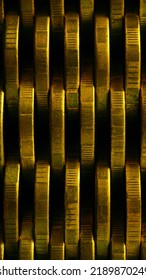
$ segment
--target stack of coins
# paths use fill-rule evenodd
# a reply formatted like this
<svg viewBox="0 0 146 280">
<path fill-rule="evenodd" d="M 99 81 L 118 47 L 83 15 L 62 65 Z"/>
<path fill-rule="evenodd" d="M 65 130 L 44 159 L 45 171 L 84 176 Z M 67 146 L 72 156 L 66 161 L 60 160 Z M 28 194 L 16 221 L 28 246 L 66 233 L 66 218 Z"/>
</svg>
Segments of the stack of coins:
<svg viewBox="0 0 146 280">
<path fill-rule="evenodd" d="M 116 259 L 123 260 L 146 259 L 146 208 L 145 204 L 146 194 L 145 186 L 146 182 L 146 57 L 145 53 L 146 45 L 146 0 L 76 0 L 72 1 L 64 0 L 18 0 L 14 1 L 6 0 L 0 0 L 0 58 L 1 62 L 0 75 L 0 253 L 0 259 L 41 260 L 75 260 Z"/>
</svg>

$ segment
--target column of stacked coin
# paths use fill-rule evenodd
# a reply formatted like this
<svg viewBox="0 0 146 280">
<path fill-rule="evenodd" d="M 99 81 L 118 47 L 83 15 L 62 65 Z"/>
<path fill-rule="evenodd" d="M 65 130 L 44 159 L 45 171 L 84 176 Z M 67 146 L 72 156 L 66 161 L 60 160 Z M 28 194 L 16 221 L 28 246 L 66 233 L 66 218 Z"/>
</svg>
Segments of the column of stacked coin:
<svg viewBox="0 0 146 280">
<path fill-rule="evenodd" d="M 0 55 L 1 61 L 0 80 L 0 197 L 0 259 L 138 259 L 146 259 L 146 210 L 145 206 L 146 158 L 146 58 L 145 54 L 146 14 L 146 7 L 145 0 L 134 1 L 124 0 L 77 0 L 71 1 L 57 0 L 43 1 L 33 0 L 17 0 L 14 5 L 11 0 L 0 0 Z"/>
</svg>

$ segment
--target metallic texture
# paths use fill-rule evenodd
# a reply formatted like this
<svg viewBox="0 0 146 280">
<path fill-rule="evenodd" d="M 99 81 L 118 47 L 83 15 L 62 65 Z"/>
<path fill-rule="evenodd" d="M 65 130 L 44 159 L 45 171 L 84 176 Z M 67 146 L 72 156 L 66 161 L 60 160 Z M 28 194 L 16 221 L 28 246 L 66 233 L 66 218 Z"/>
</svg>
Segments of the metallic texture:
<svg viewBox="0 0 146 280">
<path fill-rule="evenodd" d="M 114 260 L 137 259 L 146 259 L 146 193 L 145 189 L 146 181 L 146 49 L 146 0 L 140 0 L 72 0 L 40 0 L 0 0 L 0 59 L 1 63 L 0 72 L 0 259 L 41 260 L 110 259 Z"/>
</svg>

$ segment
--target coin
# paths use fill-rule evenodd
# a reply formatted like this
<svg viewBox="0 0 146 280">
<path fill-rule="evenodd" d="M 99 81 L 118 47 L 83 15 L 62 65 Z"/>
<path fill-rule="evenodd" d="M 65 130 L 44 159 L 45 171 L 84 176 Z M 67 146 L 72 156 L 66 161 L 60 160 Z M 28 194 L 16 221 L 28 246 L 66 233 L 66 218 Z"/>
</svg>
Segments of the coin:
<svg viewBox="0 0 146 280">
<path fill-rule="evenodd" d="M 79 47 L 79 15 L 70 13 L 71 14 L 66 14 L 65 19 L 65 40 L 64 44 L 65 66 L 65 89 L 68 90 L 78 90 L 79 84 L 80 75 Z"/>
<path fill-rule="evenodd" d="M 39 114 L 49 113 L 48 112 L 48 95 L 50 79 L 49 66 L 49 48 L 50 42 L 49 44 L 50 36 L 50 18 L 46 16 L 36 16 L 35 23 L 35 87 L 36 95 L 37 109 Z"/>
<path fill-rule="evenodd" d="M 63 81 L 59 79 L 55 79 L 51 87 L 50 100 L 50 124 L 51 144 L 51 157 L 52 169 L 57 171 L 57 170 L 62 172 L 65 164 L 65 93 L 63 89 Z"/>
<path fill-rule="evenodd" d="M 64 233 L 64 222 L 61 214 L 59 212 L 54 219 L 53 222 L 51 234 L 50 247 L 50 259 L 53 260 L 64 260 L 65 258 L 65 250 Z"/>
<path fill-rule="evenodd" d="M 4 125 L 3 121 L 4 117 L 4 92 L 0 91 L 0 168 L 1 172 L 4 166 L 5 161 L 4 154 L 4 135 L 3 133 Z"/>
<path fill-rule="evenodd" d="M 128 119 L 131 118 L 136 115 L 137 116 L 138 109 L 139 103 L 139 92 L 140 88 L 141 70 L 141 58 L 140 37 L 140 28 L 139 17 L 135 14 L 127 14 L 125 17 L 125 49 L 126 53 L 125 58 L 125 67 L 126 65 L 125 74 L 125 81 L 126 103 L 126 114 Z"/>
<path fill-rule="evenodd" d="M 126 135 L 125 130 L 126 130 L 125 111 L 125 96 L 124 87 L 123 83 L 120 82 L 120 79 L 116 79 L 113 81 L 111 81 L 110 98 L 110 109 L 111 129 L 111 170 L 112 172 L 120 170 L 122 171 L 124 170 L 125 162 L 125 139 Z"/>
<path fill-rule="evenodd" d="M 79 217 L 80 213 L 79 209 L 80 195 L 80 165 L 78 161 L 68 161 L 66 162 L 65 181 L 65 239 L 66 255 L 66 259 L 78 259 L 78 252 L 79 232 L 79 222 L 80 224 Z"/>
<path fill-rule="evenodd" d="M 36 163 L 36 167 L 35 186 L 35 237 L 35 249 L 36 255 L 38 259 L 46 259 L 48 256 L 49 233 L 49 203 L 50 183 L 50 167 L 48 163 L 46 162 L 41 162 L 41 161 Z"/>
<path fill-rule="evenodd" d="M 92 232 L 93 226 L 93 220 L 92 213 L 91 209 L 82 209 L 81 214 L 81 225 L 80 242 L 80 259 L 83 260 L 95 260 L 95 242 L 93 236 L 93 230 Z"/>
<path fill-rule="evenodd" d="M 110 241 L 110 216 L 111 212 L 110 203 L 110 195 L 111 191 L 110 188 L 110 170 L 106 164 L 99 164 L 96 166 L 95 183 L 95 232 L 96 252 L 96 259 L 107 259 L 108 257 L 108 253 Z"/>
<path fill-rule="evenodd" d="M 126 241 L 127 259 L 138 259 L 140 254 L 141 233 L 141 184 L 140 171 L 140 167 L 138 163 L 133 161 L 126 162 L 126 210 L 127 208 L 126 217 Z"/>
<path fill-rule="evenodd" d="M 8 162 L 10 163 L 7 163 L 5 168 L 4 183 L 4 225 L 5 245 L 5 252 L 8 259 L 17 259 L 18 250 L 19 230 L 19 185 L 20 169 L 20 165 L 17 163 Z"/>
<path fill-rule="evenodd" d="M 34 249 L 33 232 L 33 225 L 32 218 L 30 212 L 29 214 L 27 213 L 25 217 L 23 219 L 21 226 L 21 230 L 19 244 L 19 259 L 22 260 L 34 260 Z"/>
<path fill-rule="evenodd" d="M 19 100 L 19 128 L 20 148 L 20 153 L 21 165 L 24 172 L 27 171 L 32 171 L 34 167 L 35 161 L 34 139 L 34 90 L 32 80 L 32 74 L 31 70 L 28 70 L 22 74 L 20 85 Z"/>
<path fill-rule="evenodd" d="M 95 159 L 95 91 L 93 85 L 93 84 L 86 85 L 86 83 L 81 78 L 80 93 L 80 137 L 81 161 L 81 165 L 83 169 L 91 169 L 93 166 Z"/>
<path fill-rule="evenodd" d="M 21 19 L 22 25 L 24 29 L 31 29 L 33 26 L 33 20 L 35 12 L 35 9 L 34 0 L 27 1 L 23 0 L 19 0 L 20 5 L 20 9 Z"/>
<path fill-rule="evenodd" d="M 4 57 L 5 77 L 5 91 L 6 101 L 10 115 L 11 114 L 18 108 L 18 102 L 19 102 L 18 98 L 19 78 L 19 55 L 18 51 L 19 47 L 18 43 L 19 41 L 19 16 L 14 14 L 14 15 L 7 14 L 5 20 L 5 25 L 4 46 Z"/>
</svg>

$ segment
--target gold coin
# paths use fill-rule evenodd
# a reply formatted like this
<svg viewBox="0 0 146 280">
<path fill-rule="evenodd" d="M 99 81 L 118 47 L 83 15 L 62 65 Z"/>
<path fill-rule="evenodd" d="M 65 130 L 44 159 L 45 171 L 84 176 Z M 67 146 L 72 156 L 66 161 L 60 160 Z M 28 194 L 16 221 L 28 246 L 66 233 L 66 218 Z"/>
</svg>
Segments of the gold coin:
<svg viewBox="0 0 146 280">
<path fill-rule="evenodd" d="M 49 80 L 49 50 L 50 30 L 50 18 L 46 16 L 36 16 L 35 25 L 35 81 L 36 99 L 38 108 L 38 112 L 48 112 L 48 100 Z"/>
<path fill-rule="evenodd" d="M 0 260 L 4 260 L 4 242 L 2 240 L 0 243 Z"/>
<path fill-rule="evenodd" d="M 54 33 L 58 32 L 56 33 L 63 33 L 64 27 L 64 0 L 50 0 L 50 12 L 51 24 L 52 32 Z"/>
<path fill-rule="evenodd" d="M 19 59 L 18 51 L 19 45 L 18 47 L 19 33 L 19 16 L 15 15 L 11 15 L 7 14 L 5 20 L 5 26 L 4 55 L 5 76 L 5 90 L 6 102 L 10 112 L 18 108 L 18 96 L 19 80 L 19 76 L 18 57 Z"/>
<path fill-rule="evenodd" d="M 135 14 L 127 14 L 125 18 L 125 41 L 126 55 L 125 60 L 126 70 L 125 68 L 126 73 L 125 80 L 126 102 L 126 112 L 127 118 L 134 116 L 136 113 L 136 117 L 137 115 L 139 104 L 139 92 L 140 88 L 141 72 L 141 58 L 140 37 L 140 30 L 139 17 Z"/>
<path fill-rule="evenodd" d="M 142 260 L 146 260 L 146 223 L 142 223 L 142 229 L 141 244 L 141 258 Z"/>
<path fill-rule="evenodd" d="M 19 185 L 20 169 L 20 165 L 16 163 L 14 163 L 8 162 L 5 169 L 4 184 L 4 224 L 5 244 L 5 248 L 6 256 L 13 259 L 17 258 L 18 249 L 19 229 L 19 220 L 18 222 L 19 216 L 19 205 L 18 201 L 19 197 Z"/>
<path fill-rule="evenodd" d="M 140 25 L 141 29 L 145 29 L 146 23 L 146 4 L 145 0 L 140 0 L 139 3 L 139 11 L 140 21 Z"/>
<path fill-rule="evenodd" d="M 100 164 L 96 167 L 95 188 L 95 223 L 96 227 L 95 229 L 96 235 L 95 239 L 96 245 L 96 258 L 99 259 L 107 259 L 108 255 L 108 251 L 110 242 L 110 216 L 111 212 L 110 205 L 110 192 L 111 194 L 110 187 L 110 169 L 105 165 Z"/>
<path fill-rule="evenodd" d="M 79 111 L 79 94 L 78 89 L 68 89 L 68 91 L 67 89 L 65 93 L 66 95 L 66 105 L 67 113 L 70 119 L 76 118 Z"/>
<path fill-rule="evenodd" d="M 66 255 L 66 259 L 78 259 L 78 252 L 79 232 L 79 214 L 80 216 L 79 210 L 80 204 L 79 206 L 80 200 L 80 165 L 78 161 L 69 161 L 66 163 L 65 184 L 65 237 Z"/>
<path fill-rule="evenodd" d="M 118 80 L 118 78 L 113 81 L 111 81 L 110 100 L 111 126 L 111 170 L 112 172 L 117 171 L 122 171 L 124 170 L 125 162 L 125 134 L 125 124 L 126 126 L 125 119 L 125 96 L 124 87 L 120 80 L 120 77 Z"/>
<path fill-rule="evenodd" d="M 4 166 L 5 161 L 4 156 L 4 140 L 3 129 L 3 125 L 4 109 L 4 92 L 0 91 L 0 170 L 1 172 Z"/>
<path fill-rule="evenodd" d="M 91 209 L 83 209 L 81 215 L 81 225 L 80 242 L 80 259 L 83 260 L 95 260 L 95 243 L 94 241 L 92 229 L 93 229 L 93 220 L 92 213 Z"/>
<path fill-rule="evenodd" d="M 57 171 L 63 171 L 63 170 L 65 163 L 65 93 L 63 89 L 63 84 L 61 80 L 54 80 L 51 88 L 50 101 L 50 115 L 51 145 L 51 157 L 52 169 Z"/>
<path fill-rule="evenodd" d="M 104 117 L 104 119 L 107 115 L 108 100 L 110 83 L 110 52 L 109 31 L 109 21 L 108 17 L 102 16 L 97 16 L 96 14 L 95 19 L 95 43 L 94 47 L 95 51 L 95 79 L 96 99 L 96 113 L 99 118 Z"/>
<path fill-rule="evenodd" d="M 118 224 L 114 227 L 111 240 L 111 259 L 114 260 L 126 260 L 126 246 L 124 242 L 124 228 L 119 224 Z"/>
<path fill-rule="evenodd" d="M 33 170 L 35 162 L 34 140 L 34 90 L 32 80 L 32 74 L 29 70 L 22 74 L 22 76 L 20 85 L 19 102 L 19 123 L 20 135 L 19 133 L 20 141 L 20 155 L 21 163 L 23 171 L 29 171 Z"/>
<path fill-rule="evenodd" d="M 141 186 L 140 171 L 140 167 L 138 163 L 133 161 L 133 162 L 127 162 L 126 165 L 126 207 L 127 211 L 126 224 L 126 241 L 127 259 L 138 259 L 139 257 L 140 252 L 141 234 Z"/>
<path fill-rule="evenodd" d="M 122 32 L 123 23 L 124 13 L 125 4 L 123 0 L 110 0 L 110 12 L 111 28 L 111 32 L 117 32 L 115 33 Z"/>
<path fill-rule="evenodd" d="M 91 21 L 92 23 L 94 11 L 94 0 L 80 0 L 80 11 L 81 19 L 82 23 L 86 22 L 90 22 Z"/>
<path fill-rule="evenodd" d="M 80 74 L 79 55 L 79 15 L 70 13 L 71 14 L 66 14 L 65 19 L 65 89 L 68 90 L 78 90 L 79 84 Z"/>
<path fill-rule="evenodd" d="M 64 234 L 64 224 L 63 220 L 60 216 L 59 214 L 58 214 L 56 219 L 53 222 L 51 235 L 50 248 L 50 259 L 53 260 L 64 260 L 65 258 L 65 251 Z"/>
<path fill-rule="evenodd" d="M 93 85 L 94 84 L 88 85 L 87 86 L 81 78 L 80 95 L 80 127 L 81 155 L 81 166 L 86 169 L 93 167 L 95 158 L 95 91 Z"/>
<path fill-rule="evenodd" d="M 141 147 L 140 160 L 141 170 L 144 171 L 146 170 L 146 143 L 145 145 L 146 141 L 146 77 L 143 77 L 142 79 L 141 92 L 140 96 L 141 106 Z"/>
<path fill-rule="evenodd" d="M 50 183 L 50 167 L 47 162 L 43 162 L 39 161 L 41 162 L 37 162 L 36 167 L 35 188 L 35 251 L 38 259 L 44 259 L 48 257 L 48 253 L 49 235 L 49 203 Z"/>
<path fill-rule="evenodd" d="M 24 1 L 26 0 L 22 0 L 18 1 L 20 2 L 20 9 L 21 19 L 22 25 L 24 29 L 32 28 L 33 26 L 33 20 L 35 12 L 34 9 L 34 0 Z"/>
<path fill-rule="evenodd" d="M 34 249 L 33 232 L 33 225 L 32 218 L 31 216 L 27 214 L 24 218 L 22 222 L 21 229 L 21 231 L 19 243 L 19 259 L 22 260 L 34 260 Z"/>
</svg>

